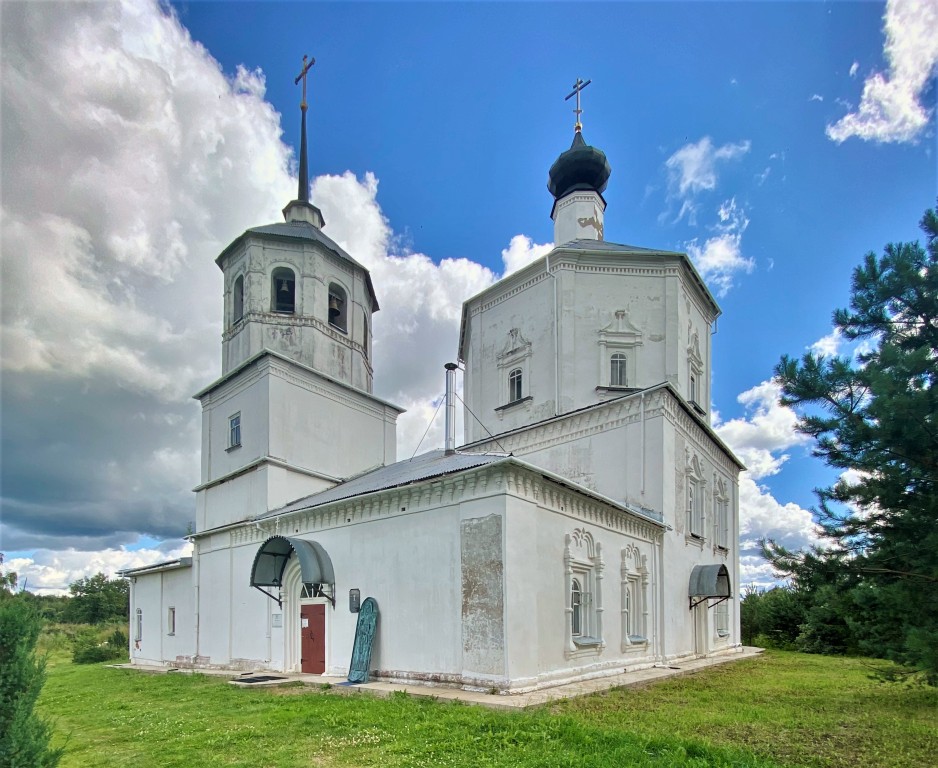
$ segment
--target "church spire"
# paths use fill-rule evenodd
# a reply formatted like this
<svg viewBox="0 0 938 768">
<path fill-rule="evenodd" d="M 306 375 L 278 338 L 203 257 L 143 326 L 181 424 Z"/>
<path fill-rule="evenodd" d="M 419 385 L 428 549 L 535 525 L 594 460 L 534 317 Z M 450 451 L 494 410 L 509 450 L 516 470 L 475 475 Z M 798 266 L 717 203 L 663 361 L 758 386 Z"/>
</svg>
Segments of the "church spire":
<svg viewBox="0 0 938 768">
<path fill-rule="evenodd" d="M 320 229 L 324 226 L 324 220 L 320 210 L 310 203 L 309 196 L 308 156 L 307 147 L 307 76 L 311 68 L 315 63 L 315 59 L 304 54 L 302 69 L 295 79 L 294 84 L 299 84 L 302 79 L 301 120 L 301 134 L 297 198 L 286 206 L 283 211 L 286 222 L 305 221 Z"/>
<path fill-rule="evenodd" d="M 303 83 L 302 98 L 300 106 L 301 110 L 301 138 L 298 195 L 297 199 L 302 202 L 309 202 L 309 191 L 307 145 L 307 128 L 306 121 L 308 105 L 307 100 L 307 75 L 310 69 L 315 63 L 315 58 L 308 59 L 307 55 L 303 55 L 303 68 L 294 81 L 297 85 L 302 78 Z"/>
</svg>

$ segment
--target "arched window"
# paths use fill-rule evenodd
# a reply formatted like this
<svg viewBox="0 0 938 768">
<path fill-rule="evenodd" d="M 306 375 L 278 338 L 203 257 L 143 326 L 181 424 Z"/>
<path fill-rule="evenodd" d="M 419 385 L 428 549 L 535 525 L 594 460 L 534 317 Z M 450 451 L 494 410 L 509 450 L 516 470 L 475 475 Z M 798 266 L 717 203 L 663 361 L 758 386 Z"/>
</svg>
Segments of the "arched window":
<svg viewBox="0 0 938 768">
<path fill-rule="evenodd" d="M 508 377 L 509 403 L 518 401 L 522 399 L 523 381 L 521 368 L 516 368 L 511 370 Z"/>
<path fill-rule="evenodd" d="M 619 353 L 614 353 L 610 360 L 610 386 L 615 387 L 623 387 L 627 386 L 626 358 L 625 354 Z"/>
<path fill-rule="evenodd" d="M 284 267 L 279 267 L 273 270 L 271 281 L 271 312 L 293 314 L 295 310 L 295 274 L 291 269 Z"/>
<path fill-rule="evenodd" d="M 582 591 L 580 583 L 577 579 L 573 579 L 571 591 L 572 623 L 572 633 L 574 637 L 582 635 Z"/>
<path fill-rule="evenodd" d="M 233 287 L 232 308 L 232 324 L 236 323 L 243 318 L 244 290 L 244 282 L 243 275 L 237 277 Z"/>
<path fill-rule="evenodd" d="M 335 283 L 330 283 L 329 288 L 328 319 L 331 325 L 346 334 L 348 326 L 347 321 L 348 316 L 346 292 L 342 287 Z"/>
</svg>

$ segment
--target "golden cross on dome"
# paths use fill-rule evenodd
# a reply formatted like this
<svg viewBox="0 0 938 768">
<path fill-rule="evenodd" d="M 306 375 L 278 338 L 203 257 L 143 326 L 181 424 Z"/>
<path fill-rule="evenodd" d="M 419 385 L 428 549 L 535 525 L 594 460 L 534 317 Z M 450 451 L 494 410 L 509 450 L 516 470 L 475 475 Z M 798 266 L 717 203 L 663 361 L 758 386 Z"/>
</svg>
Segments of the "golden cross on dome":
<svg viewBox="0 0 938 768">
<path fill-rule="evenodd" d="M 300 73 L 295 79 L 295 84 L 298 84 L 302 78 L 303 84 L 301 108 L 304 112 L 307 108 L 307 75 L 310 69 L 315 63 L 315 59 L 304 55 L 303 58 L 303 67 Z"/>
<path fill-rule="evenodd" d="M 574 96 L 576 96 L 576 107 L 574 110 L 576 117 L 575 128 L 575 132 L 581 132 L 582 126 L 580 119 L 582 112 L 580 98 L 580 94 L 583 89 L 591 83 L 591 80 L 583 81 L 579 77 L 573 86 L 573 91 L 565 97 L 565 101 L 568 100 Z"/>
</svg>

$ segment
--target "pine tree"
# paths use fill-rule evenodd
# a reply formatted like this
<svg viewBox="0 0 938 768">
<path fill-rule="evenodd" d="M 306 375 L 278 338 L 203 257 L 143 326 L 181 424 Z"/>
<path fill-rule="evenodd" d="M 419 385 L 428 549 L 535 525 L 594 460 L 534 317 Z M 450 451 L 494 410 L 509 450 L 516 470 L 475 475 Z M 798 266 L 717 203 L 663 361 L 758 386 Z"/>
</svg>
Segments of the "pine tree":
<svg viewBox="0 0 938 768">
<path fill-rule="evenodd" d="M 799 411 L 799 430 L 815 439 L 814 453 L 836 469 L 853 471 L 832 486 L 819 491 L 818 519 L 827 541 L 810 552 L 792 553 L 768 541 L 764 551 L 777 570 L 817 597 L 832 589 L 840 596 L 838 609 L 863 651 L 923 670 L 931 682 L 938 683 L 938 215 L 930 209 L 920 223 L 927 240 L 924 248 L 917 242 L 888 245 L 879 259 L 871 252 L 853 274 L 850 308 L 834 311 L 834 325 L 846 340 L 862 342 L 857 358 L 805 354 L 800 360 L 784 356 L 775 371 L 782 388 L 781 402 Z"/>
</svg>

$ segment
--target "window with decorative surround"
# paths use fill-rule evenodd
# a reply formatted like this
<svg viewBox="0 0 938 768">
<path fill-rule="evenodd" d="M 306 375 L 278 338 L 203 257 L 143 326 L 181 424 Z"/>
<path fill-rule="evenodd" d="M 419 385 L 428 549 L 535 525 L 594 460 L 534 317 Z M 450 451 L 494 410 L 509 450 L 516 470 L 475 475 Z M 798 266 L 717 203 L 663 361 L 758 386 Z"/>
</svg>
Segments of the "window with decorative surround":
<svg viewBox="0 0 938 768">
<path fill-rule="evenodd" d="M 621 551 L 621 593 L 622 597 L 621 616 L 621 640 L 622 651 L 633 650 L 638 646 L 646 646 L 648 634 L 648 607 L 647 594 L 649 578 L 646 560 L 637 547 L 631 544 Z"/>
<path fill-rule="evenodd" d="M 715 484 L 714 495 L 714 540 L 715 546 L 727 550 L 729 543 L 729 522 L 730 516 L 729 503 L 729 491 L 724 479 L 718 479 Z"/>
<path fill-rule="evenodd" d="M 566 647 L 568 656 L 586 653 L 599 653 L 605 644 L 602 635 L 602 593 L 603 563 L 600 544 L 595 542 L 591 534 L 584 529 L 579 528 L 565 536 L 564 563 L 566 590 Z"/>
<path fill-rule="evenodd" d="M 499 373 L 501 405 L 496 410 L 500 412 L 504 409 L 531 400 L 529 370 L 529 366 L 532 350 L 532 344 L 524 338 L 519 329 L 513 327 L 509 332 L 509 337 L 502 350 L 496 357 L 496 361 Z"/>
<path fill-rule="evenodd" d="M 632 324 L 625 309 L 615 311 L 614 321 L 599 331 L 599 379 L 597 391 L 635 387 L 637 380 L 638 357 L 642 342 L 642 332 Z"/>
<path fill-rule="evenodd" d="M 706 394 L 703 387 L 703 379 L 704 365 L 700 350 L 698 335 L 696 331 L 691 332 L 690 324 L 688 328 L 689 344 L 687 351 L 687 360 L 688 380 L 687 399 L 699 414 L 705 414 L 705 402 Z"/>
<path fill-rule="evenodd" d="M 687 460 L 685 480 L 686 487 L 685 500 L 685 514 L 686 534 L 693 538 L 703 540 L 705 532 L 705 522 L 704 499 L 705 484 L 703 468 L 699 459 L 696 455 Z"/>
</svg>

